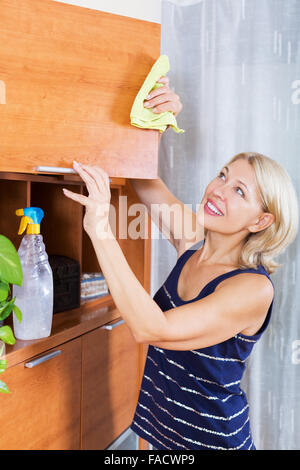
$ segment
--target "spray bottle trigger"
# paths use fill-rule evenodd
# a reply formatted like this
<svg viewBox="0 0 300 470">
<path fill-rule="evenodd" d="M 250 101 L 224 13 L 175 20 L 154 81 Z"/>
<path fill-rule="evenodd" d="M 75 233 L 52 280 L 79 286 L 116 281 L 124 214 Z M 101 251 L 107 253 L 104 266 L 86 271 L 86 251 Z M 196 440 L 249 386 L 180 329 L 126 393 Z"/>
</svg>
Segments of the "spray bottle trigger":
<svg viewBox="0 0 300 470">
<path fill-rule="evenodd" d="M 32 221 L 32 219 L 27 216 L 23 216 L 21 219 L 21 220 L 18 233 L 19 235 L 23 233 L 25 230 L 27 226 L 27 224 L 31 223 Z"/>
</svg>

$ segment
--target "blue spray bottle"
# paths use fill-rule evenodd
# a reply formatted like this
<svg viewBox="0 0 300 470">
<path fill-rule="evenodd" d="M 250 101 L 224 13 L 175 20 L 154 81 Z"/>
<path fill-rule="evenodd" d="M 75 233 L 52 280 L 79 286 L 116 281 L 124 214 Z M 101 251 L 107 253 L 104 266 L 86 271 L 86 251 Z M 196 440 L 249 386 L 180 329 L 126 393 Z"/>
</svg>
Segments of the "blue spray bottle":
<svg viewBox="0 0 300 470">
<path fill-rule="evenodd" d="M 40 223 L 44 215 L 43 209 L 36 207 L 29 207 L 16 210 L 16 215 L 22 216 L 18 234 L 22 234 L 26 230 L 26 234 L 23 238 L 18 250 L 23 272 L 23 281 L 22 286 L 13 286 L 13 293 L 16 297 L 18 306 L 22 313 L 22 320 L 20 324 L 17 319 L 13 314 L 14 332 L 17 339 L 27 340 L 38 339 L 49 336 L 51 332 L 53 313 L 53 275 L 40 231 Z"/>
</svg>

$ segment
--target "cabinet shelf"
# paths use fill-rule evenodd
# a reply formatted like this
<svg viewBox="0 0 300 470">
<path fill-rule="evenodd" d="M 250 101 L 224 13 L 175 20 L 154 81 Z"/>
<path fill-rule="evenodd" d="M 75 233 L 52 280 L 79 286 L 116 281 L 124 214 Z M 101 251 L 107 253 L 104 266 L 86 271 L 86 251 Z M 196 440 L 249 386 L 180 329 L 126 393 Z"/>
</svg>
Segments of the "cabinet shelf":
<svg viewBox="0 0 300 470">
<path fill-rule="evenodd" d="M 43 352 L 84 334 L 87 332 L 99 327 L 120 317 L 120 313 L 115 306 L 111 294 L 102 298 L 89 301 L 83 304 L 78 308 L 58 313 L 53 316 L 53 320 L 51 334 L 49 337 L 36 340 L 17 340 L 13 346 L 6 345 L 6 358 L 8 361 L 8 368 L 26 360 Z"/>
<path fill-rule="evenodd" d="M 1 206 L 2 216 L 0 220 L 0 233 L 8 237 L 18 250 L 22 237 L 18 235 L 19 218 L 15 214 L 15 210 L 23 207 L 36 206 L 41 207 L 46 213 L 41 225 L 41 231 L 48 255 L 56 254 L 71 257 L 79 262 L 81 274 L 85 272 L 102 272 L 98 262 L 92 243 L 83 229 L 83 207 L 63 195 L 60 184 L 62 176 L 31 175 L 16 173 L 0 173 L 0 200 L 7 202 Z M 15 346 L 6 346 L 8 367 L 12 366 L 61 343 L 69 340 L 120 316 L 115 306 L 111 294 L 100 298 L 83 302 L 79 308 L 55 314 L 53 318 L 52 332 L 49 338 L 32 341 L 21 341 L 17 340 Z M 150 247 L 151 237 L 134 240 L 129 238 L 118 240 L 127 261 L 142 284 L 148 291 L 150 288 Z M 119 216 L 119 196 L 127 195 L 128 205 L 139 202 L 129 180 L 115 178 L 111 184 L 111 202 Z M 67 186 L 73 191 L 86 195 L 86 188 L 80 177 L 67 175 L 68 179 L 62 183 Z M 14 196 L 7 199 L 7 193 Z"/>
</svg>

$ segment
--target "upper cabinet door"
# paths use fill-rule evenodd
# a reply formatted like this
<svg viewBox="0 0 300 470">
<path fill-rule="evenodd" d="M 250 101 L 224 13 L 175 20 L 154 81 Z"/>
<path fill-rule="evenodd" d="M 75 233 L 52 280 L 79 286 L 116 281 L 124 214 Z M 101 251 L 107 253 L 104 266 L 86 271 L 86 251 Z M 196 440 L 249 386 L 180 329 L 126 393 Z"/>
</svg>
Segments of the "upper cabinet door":
<svg viewBox="0 0 300 470">
<path fill-rule="evenodd" d="M 157 174 L 158 131 L 139 129 L 130 125 L 130 111 L 135 98 L 152 66 L 160 54 L 160 24 L 92 10 L 49 0 L 2 0 L 1 6 L 0 39 L 1 43 L 0 56 L 0 171 L 8 171 L 34 173 L 37 166 L 65 167 L 70 168 L 74 159 L 83 163 L 101 166 L 110 176 L 134 178 L 155 178 Z"/>
</svg>

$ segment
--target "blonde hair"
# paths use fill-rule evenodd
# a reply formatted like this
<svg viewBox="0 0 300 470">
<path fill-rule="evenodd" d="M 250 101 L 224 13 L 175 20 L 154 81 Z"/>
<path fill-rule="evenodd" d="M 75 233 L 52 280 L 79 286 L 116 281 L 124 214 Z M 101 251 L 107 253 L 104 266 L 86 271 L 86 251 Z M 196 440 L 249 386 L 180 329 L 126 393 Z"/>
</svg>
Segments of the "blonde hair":
<svg viewBox="0 0 300 470">
<path fill-rule="evenodd" d="M 257 269 L 258 265 L 262 265 L 269 274 L 274 273 L 282 264 L 277 263 L 274 258 L 284 251 L 295 239 L 298 231 L 298 204 L 296 192 L 290 177 L 284 168 L 283 168 L 274 160 L 262 154 L 254 152 L 246 152 L 235 155 L 227 164 L 228 165 L 239 159 L 247 160 L 254 170 L 262 205 L 262 211 L 272 213 L 275 218 L 274 222 L 268 227 L 256 233 L 251 233 L 247 236 L 239 258 L 239 269 L 252 268 Z"/>
</svg>

